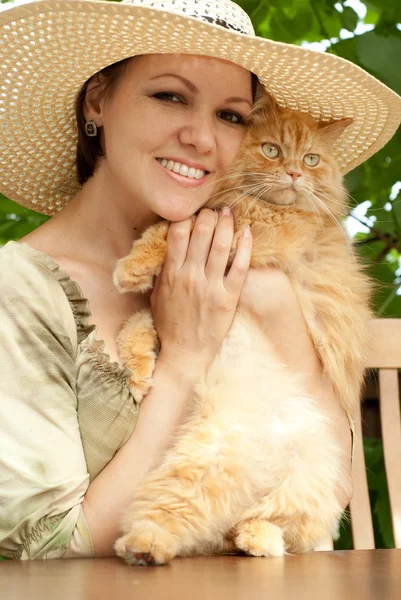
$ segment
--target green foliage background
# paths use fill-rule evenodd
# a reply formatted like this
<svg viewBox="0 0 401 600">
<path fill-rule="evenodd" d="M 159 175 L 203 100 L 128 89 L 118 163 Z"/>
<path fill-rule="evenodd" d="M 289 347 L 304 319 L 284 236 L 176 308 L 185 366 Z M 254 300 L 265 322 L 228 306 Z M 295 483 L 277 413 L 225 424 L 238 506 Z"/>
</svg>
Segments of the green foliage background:
<svg viewBox="0 0 401 600">
<path fill-rule="evenodd" d="M 258 35 L 283 42 L 299 44 L 323 41 L 327 51 L 350 60 L 365 69 L 401 95 L 401 0 L 375 0 L 357 1 L 358 8 L 365 8 L 365 16 L 361 19 L 347 0 L 237 0 L 250 16 Z M 401 271 L 400 267 L 401 247 L 401 183 L 397 194 L 397 184 L 401 179 L 401 128 L 386 147 L 362 165 L 347 175 L 346 182 L 350 195 L 350 211 L 367 200 L 370 205 L 364 217 L 358 217 L 367 228 L 366 232 L 356 234 L 359 253 L 369 262 L 371 274 L 379 284 L 375 300 L 376 315 L 383 317 L 401 317 Z M 375 534 L 378 547 L 393 547 L 381 443 L 378 439 L 366 439 L 365 446 L 371 499 L 375 522 Z M 47 217 L 23 208 L 0 194 L 0 245 L 11 239 L 17 240 L 45 221 Z M 336 547 L 352 547 L 349 530 L 346 526 Z M 370 31 L 361 31 L 361 25 L 370 26 Z M 13 0 L 1 0 L 2 4 Z"/>
</svg>

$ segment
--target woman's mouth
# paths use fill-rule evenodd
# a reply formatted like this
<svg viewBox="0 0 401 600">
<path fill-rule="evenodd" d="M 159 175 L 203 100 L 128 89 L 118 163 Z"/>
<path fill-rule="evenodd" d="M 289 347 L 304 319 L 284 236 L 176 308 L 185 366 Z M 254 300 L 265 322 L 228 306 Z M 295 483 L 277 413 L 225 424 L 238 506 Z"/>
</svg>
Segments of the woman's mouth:
<svg viewBox="0 0 401 600">
<path fill-rule="evenodd" d="M 179 162 L 164 158 L 156 158 L 159 164 L 176 180 L 184 182 L 191 183 L 192 185 L 201 183 L 205 178 L 209 172 L 208 171 L 192 167 L 184 163 Z"/>
</svg>

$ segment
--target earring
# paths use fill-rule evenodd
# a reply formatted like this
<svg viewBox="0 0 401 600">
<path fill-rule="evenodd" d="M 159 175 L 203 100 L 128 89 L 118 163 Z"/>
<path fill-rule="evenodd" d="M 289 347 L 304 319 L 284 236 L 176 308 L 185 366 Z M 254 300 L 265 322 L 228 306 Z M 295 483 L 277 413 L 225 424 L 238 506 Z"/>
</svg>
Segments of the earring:
<svg viewBox="0 0 401 600">
<path fill-rule="evenodd" d="M 85 131 L 87 136 L 90 137 L 96 137 L 97 135 L 97 127 L 96 123 L 92 120 L 88 120 L 85 124 Z"/>
</svg>

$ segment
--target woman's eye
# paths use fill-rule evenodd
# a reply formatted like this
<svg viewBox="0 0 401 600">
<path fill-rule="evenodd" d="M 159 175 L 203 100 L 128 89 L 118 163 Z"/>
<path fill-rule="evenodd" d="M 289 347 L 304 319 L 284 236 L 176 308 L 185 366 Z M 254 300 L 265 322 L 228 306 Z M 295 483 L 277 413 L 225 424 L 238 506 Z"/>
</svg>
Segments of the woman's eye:
<svg viewBox="0 0 401 600">
<path fill-rule="evenodd" d="M 317 165 L 318 164 L 320 160 L 320 156 L 316 154 L 306 154 L 303 159 L 303 162 L 308 166 L 312 167 Z"/>
<path fill-rule="evenodd" d="M 152 95 L 156 98 L 167 101 L 176 102 L 181 102 L 181 100 L 176 94 L 169 92 L 162 92 Z"/>
<path fill-rule="evenodd" d="M 237 113 L 232 112 L 223 110 L 224 111 L 219 111 L 217 114 L 222 120 L 236 124 L 242 124 L 243 120 L 243 117 Z"/>
<path fill-rule="evenodd" d="M 279 157 L 280 155 L 280 151 L 279 147 L 274 144 L 268 143 L 264 143 L 262 146 L 262 150 L 266 157 L 270 159 L 274 159 Z"/>
</svg>

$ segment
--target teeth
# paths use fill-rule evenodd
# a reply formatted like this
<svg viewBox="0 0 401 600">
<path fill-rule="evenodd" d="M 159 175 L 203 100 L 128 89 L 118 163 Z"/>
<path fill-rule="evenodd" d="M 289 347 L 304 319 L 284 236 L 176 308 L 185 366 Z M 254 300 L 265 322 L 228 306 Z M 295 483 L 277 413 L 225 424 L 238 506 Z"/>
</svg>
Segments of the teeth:
<svg viewBox="0 0 401 600">
<path fill-rule="evenodd" d="M 200 169 L 190 168 L 186 165 L 181 163 L 170 160 L 165 159 L 161 159 L 157 159 L 162 165 L 162 166 L 173 172 L 178 173 L 183 176 L 193 179 L 200 179 L 204 176 L 206 172 Z"/>
</svg>

